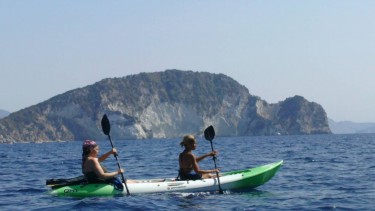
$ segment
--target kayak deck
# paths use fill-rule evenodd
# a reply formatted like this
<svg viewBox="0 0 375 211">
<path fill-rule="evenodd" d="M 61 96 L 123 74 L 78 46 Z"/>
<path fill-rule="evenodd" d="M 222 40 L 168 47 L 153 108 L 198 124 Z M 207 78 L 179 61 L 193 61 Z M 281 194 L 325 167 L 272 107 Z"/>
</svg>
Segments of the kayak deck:
<svg viewBox="0 0 375 211">
<path fill-rule="evenodd" d="M 173 178 L 169 178 L 165 179 L 157 179 L 133 180 L 127 184 L 130 194 L 154 193 L 161 192 L 193 192 L 214 191 L 218 190 L 218 182 L 217 178 L 181 181 Z M 220 184 L 223 190 L 248 189 L 254 188 L 264 184 L 274 176 L 284 162 L 282 160 L 277 162 L 248 169 L 222 173 L 220 177 Z M 55 195 L 64 196 L 75 196 L 79 197 L 94 196 L 107 196 L 122 195 L 126 194 L 126 190 L 117 188 L 112 184 L 89 184 L 85 183 L 79 184 L 75 183 L 71 185 L 50 185 L 52 189 L 51 193 Z"/>
</svg>

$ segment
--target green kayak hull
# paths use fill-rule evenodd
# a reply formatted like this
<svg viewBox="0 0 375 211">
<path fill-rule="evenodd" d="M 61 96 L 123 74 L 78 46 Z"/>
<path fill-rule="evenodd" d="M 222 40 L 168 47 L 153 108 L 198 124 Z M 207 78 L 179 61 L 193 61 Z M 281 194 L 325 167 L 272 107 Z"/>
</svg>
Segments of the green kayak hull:
<svg viewBox="0 0 375 211">
<path fill-rule="evenodd" d="M 136 180 L 127 183 L 130 194 L 156 193 L 165 192 L 197 192 L 218 191 L 218 182 L 217 178 L 194 180 L 181 181 L 170 178 L 168 179 L 158 179 Z M 269 181 L 277 172 L 283 163 L 283 161 L 276 162 L 248 169 L 221 173 L 220 180 L 220 184 L 223 190 L 251 189 L 262 185 Z M 74 184 L 76 185 L 56 186 L 52 186 L 51 194 L 62 196 L 86 197 L 91 196 L 107 196 L 126 195 L 127 193 L 126 188 L 118 189 L 112 184 Z"/>
</svg>

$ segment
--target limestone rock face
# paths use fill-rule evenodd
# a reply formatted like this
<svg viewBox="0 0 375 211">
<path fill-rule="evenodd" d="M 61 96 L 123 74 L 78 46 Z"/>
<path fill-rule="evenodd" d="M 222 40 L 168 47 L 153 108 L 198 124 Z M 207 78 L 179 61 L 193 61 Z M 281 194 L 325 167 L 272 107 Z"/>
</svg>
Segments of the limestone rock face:
<svg viewBox="0 0 375 211">
<path fill-rule="evenodd" d="M 270 104 L 258 97 L 250 94 L 247 88 L 225 75 L 200 72 L 173 70 L 167 70 L 163 72 L 145 73 L 118 78 L 105 79 L 89 86 L 69 91 L 38 104 L 11 114 L 0 120 L 0 143 L 13 142 L 29 142 L 58 141 L 90 139 L 106 139 L 101 130 L 100 121 L 104 113 L 108 115 L 111 125 L 111 136 L 122 139 L 172 138 L 190 134 L 200 135 L 206 126 L 214 125 L 217 136 L 229 136 L 311 134 L 330 133 L 327 116 L 323 108 L 317 103 L 309 102 L 301 96 L 292 97 L 275 104 Z"/>
</svg>

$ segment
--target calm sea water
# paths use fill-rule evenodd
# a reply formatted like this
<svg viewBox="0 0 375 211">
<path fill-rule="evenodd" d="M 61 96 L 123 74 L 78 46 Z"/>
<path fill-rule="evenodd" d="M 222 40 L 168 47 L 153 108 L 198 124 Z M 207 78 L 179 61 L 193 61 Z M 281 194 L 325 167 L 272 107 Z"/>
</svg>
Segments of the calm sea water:
<svg viewBox="0 0 375 211">
<path fill-rule="evenodd" d="M 45 186 L 46 179 L 75 177 L 81 174 L 80 164 L 81 158 L 81 141 L 58 143 L 26 144 L 6 144 L 0 145 L 0 210 L 163 210 L 185 209 L 190 210 L 375 210 L 375 134 L 366 134 L 356 135 L 324 135 L 257 137 L 214 138 L 214 148 L 220 152 L 217 162 L 223 171 L 227 171 L 252 167 L 284 159 L 284 164 L 275 177 L 266 184 L 254 190 L 238 192 L 226 191 L 223 195 L 216 193 L 168 193 L 148 194 L 117 197 L 73 198 L 52 196 L 48 193 L 49 188 Z M 180 151 L 179 139 L 164 140 L 123 141 L 113 140 L 115 146 L 119 152 L 120 163 L 126 170 L 125 177 L 131 179 L 170 177 L 177 176 L 178 163 L 177 158 Z M 198 155 L 210 151 L 210 143 L 199 137 L 198 148 L 194 153 Z M 116 170 L 116 160 L 111 156 L 104 164 L 110 170 Z M 104 140 L 98 142 L 101 148 L 101 153 L 110 150 L 110 142 Z M 213 168 L 213 160 L 208 158 L 200 163 L 202 168 Z"/>
</svg>

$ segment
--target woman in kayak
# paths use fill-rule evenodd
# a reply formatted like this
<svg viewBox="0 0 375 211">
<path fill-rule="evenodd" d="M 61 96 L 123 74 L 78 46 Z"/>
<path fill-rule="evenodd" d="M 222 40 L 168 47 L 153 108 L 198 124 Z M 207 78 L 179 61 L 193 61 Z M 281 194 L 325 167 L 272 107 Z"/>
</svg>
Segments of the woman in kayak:
<svg viewBox="0 0 375 211">
<path fill-rule="evenodd" d="M 87 140 L 83 142 L 82 151 L 83 149 L 82 156 L 82 171 L 85 176 L 90 183 L 101 183 L 105 181 L 112 181 L 115 177 L 116 176 L 124 172 L 123 168 L 118 170 L 119 171 L 111 172 L 107 172 L 107 170 L 99 163 L 101 162 L 108 158 L 111 154 L 116 154 L 117 150 L 114 148 L 98 158 L 99 151 L 99 147 L 96 143 L 96 142 L 91 140 Z"/>
<path fill-rule="evenodd" d="M 197 157 L 191 152 L 196 149 L 197 143 L 196 138 L 192 135 L 186 135 L 188 136 L 184 136 L 183 141 L 179 144 L 183 147 L 185 147 L 184 151 L 179 155 L 179 167 L 180 165 L 179 175 L 181 180 L 193 180 L 205 178 L 212 178 L 216 176 L 209 173 L 213 173 L 220 172 L 218 168 L 210 170 L 201 170 L 199 167 L 198 162 L 199 162 L 205 158 L 210 156 L 214 156 L 217 155 L 217 151 L 213 151 L 209 153 L 199 157 Z"/>
</svg>

